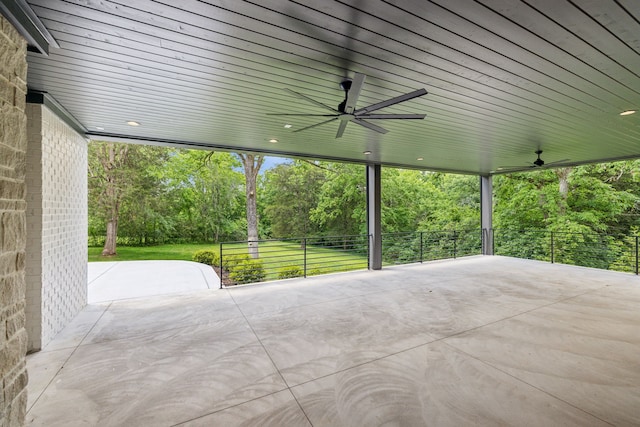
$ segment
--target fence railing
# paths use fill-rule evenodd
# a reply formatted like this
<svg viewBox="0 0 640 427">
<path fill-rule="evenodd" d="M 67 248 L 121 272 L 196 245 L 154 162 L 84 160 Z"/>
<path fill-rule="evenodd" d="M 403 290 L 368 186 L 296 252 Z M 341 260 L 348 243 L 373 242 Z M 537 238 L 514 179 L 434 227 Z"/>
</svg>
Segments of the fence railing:
<svg viewBox="0 0 640 427">
<path fill-rule="evenodd" d="M 479 228 L 473 230 L 451 231 L 430 231 L 395 233 L 382 233 L 382 259 L 385 264 L 403 264 L 473 255 L 481 254 L 483 234 Z"/>
<path fill-rule="evenodd" d="M 635 273 L 639 273 L 639 237 L 588 233 L 563 232 L 542 230 L 475 229 L 458 231 L 429 231 L 382 234 L 382 257 L 384 265 L 404 264 L 482 254 L 488 239 L 493 243 L 493 254 Z M 219 243 L 220 262 L 218 267 L 222 285 L 231 285 L 355 270 L 368 268 L 371 235 L 353 235 L 349 236 L 312 237 Z M 257 249 L 258 258 L 249 256 L 249 243 Z"/>
<path fill-rule="evenodd" d="M 553 263 L 560 263 L 633 273 L 638 274 L 638 252 L 639 236 L 633 236 L 539 230 L 521 230 L 493 229 L 494 254 L 514 257 L 547 261 Z"/>
<path fill-rule="evenodd" d="M 368 268 L 369 252 L 369 235 L 353 235 L 351 236 L 331 236 L 251 241 L 241 241 L 220 243 L 220 260 L 219 269 L 221 276 L 222 285 L 232 285 L 298 277 L 303 277 L 336 272 L 341 272 Z M 257 248 L 257 258 L 250 257 L 248 249 L 250 243 Z"/>
</svg>

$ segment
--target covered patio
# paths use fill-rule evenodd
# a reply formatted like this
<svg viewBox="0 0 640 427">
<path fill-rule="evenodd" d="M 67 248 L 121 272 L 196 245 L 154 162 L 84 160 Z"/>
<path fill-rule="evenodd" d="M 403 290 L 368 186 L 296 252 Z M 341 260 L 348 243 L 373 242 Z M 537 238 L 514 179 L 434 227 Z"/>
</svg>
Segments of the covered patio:
<svg viewBox="0 0 640 427">
<path fill-rule="evenodd" d="M 637 356 L 640 352 L 640 288 L 635 275 L 496 256 L 480 256 L 386 268 L 381 271 L 354 272 L 225 289 L 211 289 L 101 303 L 88 305 L 44 350 L 28 357 L 29 381 L 27 422 L 32 425 L 60 426 L 77 425 L 257 425 L 261 426 L 422 425 L 454 426 L 467 425 L 637 425 L 640 421 L 640 364 Z"/>
<path fill-rule="evenodd" d="M 371 237 L 370 269 L 381 269 L 381 168 L 394 167 L 477 175 L 481 183 L 483 254 L 492 254 L 492 178 L 497 174 L 551 167 L 566 167 L 640 157 L 640 49 L 640 2 L 628 0 L 322 1 L 133 1 L 0 0 L 0 108 L 0 215 L 2 296 L 0 303 L 2 378 L 0 421 L 21 426 L 28 406 L 27 422 L 36 425 L 330 425 L 635 425 L 640 424 L 638 278 L 627 274 L 489 256 L 221 290 L 206 289 L 175 295 L 87 305 L 87 140 L 100 140 L 359 163 L 367 170 L 368 233 Z M 24 353 L 41 351 L 29 357 L 27 374 Z"/>
</svg>

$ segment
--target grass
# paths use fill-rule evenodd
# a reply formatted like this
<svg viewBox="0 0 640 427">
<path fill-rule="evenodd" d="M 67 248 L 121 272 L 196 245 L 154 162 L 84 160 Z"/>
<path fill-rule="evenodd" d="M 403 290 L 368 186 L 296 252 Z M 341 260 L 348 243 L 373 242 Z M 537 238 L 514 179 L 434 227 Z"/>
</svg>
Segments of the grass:
<svg viewBox="0 0 640 427">
<path fill-rule="evenodd" d="M 306 251 L 306 267 L 307 275 L 313 275 L 360 269 L 366 269 L 368 265 L 367 256 L 353 252 L 336 248 L 308 245 Z M 259 250 L 260 258 L 263 262 L 267 276 L 266 280 L 276 280 L 280 271 L 283 267 L 296 266 L 303 270 L 305 263 L 305 252 L 298 243 L 287 241 L 269 241 L 260 243 Z M 246 244 L 226 244 L 223 248 L 223 257 L 236 254 L 247 253 Z"/>
<path fill-rule="evenodd" d="M 215 244 L 166 244 L 154 246 L 117 246 L 117 255 L 109 257 L 105 257 L 101 256 L 102 247 L 89 247 L 88 250 L 88 262 L 107 261 L 153 260 L 191 260 L 194 252 L 204 249 L 208 249 L 219 250 L 219 245 Z"/>
<path fill-rule="evenodd" d="M 89 247 L 88 262 L 105 261 L 157 260 L 191 260 L 193 255 L 196 251 L 204 249 L 213 250 L 219 253 L 220 244 L 167 244 L 163 245 L 137 247 L 127 246 L 117 246 L 117 255 L 110 257 L 101 257 L 102 247 Z M 307 275 L 322 274 L 367 268 L 367 256 L 335 248 L 320 247 L 308 245 L 306 253 Z M 298 265 L 301 269 L 305 266 L 304 251 L 299 244 L 292 242 L 269 241 L 260 243 L 259 251 L 267 276 L 267 280 L 277 279 L 280 271 L 283 267 Z M 223 248 L 223 256 L 247 252 L 246 244 L 225 244 Z"/>
</svg>

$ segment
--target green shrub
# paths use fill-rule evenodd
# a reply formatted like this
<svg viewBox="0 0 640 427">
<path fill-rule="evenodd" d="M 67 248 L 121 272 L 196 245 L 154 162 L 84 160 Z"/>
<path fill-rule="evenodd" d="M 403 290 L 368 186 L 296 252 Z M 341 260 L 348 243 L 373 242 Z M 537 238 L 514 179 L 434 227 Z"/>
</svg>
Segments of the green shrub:
<svg viewBox="0 0 640 427">
<path fill-rule="evenodd" d="M 291 278 L 302 277 L 304 274 L 303 269 L 296 265 L 289 265 L 281 267 L 278 271 L 278 279 L 286 279 Z"/>
<path fill-rule="evenodd" d="M 231 271 L 238 265 L 246 261 L 251 260 L 250 256 L 246 253 L 238 253 L 236 254 L 228 254 L 230 255 L 223 254 L 222 261 L 224 270 Z"/>
<path fill-rule="evenodd" d="M 195 252 L 192 258 L 193 261 L 205 264 L 212 266 L 219 266 L 219 257 L 216 251 L 209 250 L 200 250 Z"/>
<path fill-rule="evenodd" d="M 257 259 L 247 259 L 234 266 L 230 273 L 230 277 L 236 284 L 242 284 L 260 282 L 264 280 L 266 276 L 264 266 L 262 261 Z"/>
<path fill-rule="evenodd" d="M 307 276 L 312 276 L 326 274 L 326 273 L 323 269 L 319 268 L 313 268 L 307 272 Z"/>
</svg>

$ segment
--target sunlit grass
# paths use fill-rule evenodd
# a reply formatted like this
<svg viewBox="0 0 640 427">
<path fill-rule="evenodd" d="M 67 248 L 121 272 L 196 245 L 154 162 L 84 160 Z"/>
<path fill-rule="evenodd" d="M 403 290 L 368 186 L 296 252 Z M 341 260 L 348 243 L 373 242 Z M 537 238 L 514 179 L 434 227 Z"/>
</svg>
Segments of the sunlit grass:
<svg viewBox="0 0 640 427">
<path fill-rule="evenodd" d="M 88 262 L 105 261 L 120 261 L 143 260 L 191 260 L 194 253 L 199 250 L 206 249 L 219 250 L 219 245 L 211 244 L 164 244 L 166 245 L 146 246 L 117 246 L 117 255 L 106 257 L 101 256 L 102 247 L 88 247 Z"/>
<path fill-rule="evenodd" d="M 366 255 L 357 253 L 339 248 L 331 248 L 319 246 L 307 245 L 305 261 L 305 250 L 296 242 L 269 241 L 260 243 L 259 254 L 264 266 L 268 281 L 277 279 L 280 271 L 283 267 L 298 266 L 304 273 L 306 265 L 306 275 L 313 275 L 361 269 L 367 269 L 368 263 Z M 89 247 L 88 262 L 105 261 L 160 260 L 191 260 L 193 255 L 196 251 L 205 249 L 213 250 L 219 254 L 220 250 L 219 244 L 167 244 L 163 245 L 137 247 L 129 246 L 117 246 L 117 255 L 109 257 L 101 256 L 102 247 Z M 223 257 L 247 252 L 246 242 L 236 244 L 224 244 L 223 249 Z"/>
</svg>

